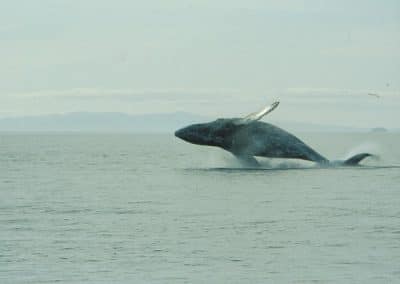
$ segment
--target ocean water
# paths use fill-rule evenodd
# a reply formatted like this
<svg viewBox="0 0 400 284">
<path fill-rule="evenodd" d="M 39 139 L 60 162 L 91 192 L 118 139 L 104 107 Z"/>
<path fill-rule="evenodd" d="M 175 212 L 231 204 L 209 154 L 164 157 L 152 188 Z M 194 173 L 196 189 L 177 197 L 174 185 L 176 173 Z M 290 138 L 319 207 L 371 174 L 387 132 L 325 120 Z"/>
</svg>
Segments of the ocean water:
<svg viewBox="0 0 400 284">
<path fill-rule="evenodd" d="M 331 159 L 342 158 L 361 151 L 368 151 L 380 155 L 379 159 L 367 159 L 361 167 L 335 168 L 320 168 L 309 162 L 263 160 L 264 169 L 241 169 L 231 155 L 218 149 L 187 144 L 170 135 L 110 134 L 20 134 L 2 133 L 0 137 L 0 283 L 361 283 L 399 283 L 400 273 L 400 134 L 383 133 L 369 134 L 297 134 L 316 150 Z"/>
</svg>

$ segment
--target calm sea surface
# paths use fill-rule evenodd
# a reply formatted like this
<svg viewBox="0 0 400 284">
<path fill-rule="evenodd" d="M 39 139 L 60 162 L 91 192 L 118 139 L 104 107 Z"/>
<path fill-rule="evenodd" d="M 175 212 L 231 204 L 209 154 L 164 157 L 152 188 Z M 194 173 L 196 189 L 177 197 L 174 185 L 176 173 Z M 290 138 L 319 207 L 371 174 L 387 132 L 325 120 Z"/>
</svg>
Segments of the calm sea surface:
<svg viewBox="0 0 400 284">
<path fill-rule="evenodd" d="M 263 161 L 265 168 L 260 170 L 240 169 L 230 154 L 218 149 L 187 144 L 170 135 L 108 134 L 4 134 L 0 135 L 0 283 L 289 283 L 399 283 L 400 273 L 400 134 L 298 134 L 312 147 L 329 158 L 336 159 L 362 151 L 380 154 L 380 160 L 366 160 L 363 167 L 339 168 L 319 168 L 308 162 Z"/>
</svg>

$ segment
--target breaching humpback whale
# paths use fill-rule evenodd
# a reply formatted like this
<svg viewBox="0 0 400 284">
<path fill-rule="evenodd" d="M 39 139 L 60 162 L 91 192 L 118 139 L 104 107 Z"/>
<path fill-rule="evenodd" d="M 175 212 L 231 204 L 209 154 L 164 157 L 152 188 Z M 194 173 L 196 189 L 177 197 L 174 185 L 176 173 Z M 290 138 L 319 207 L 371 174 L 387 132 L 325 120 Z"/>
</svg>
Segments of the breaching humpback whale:
<svg viewBox="0 0 400 284">
<path fill-rule="evenodd" d="M 260 165 L 254 157 L 281 158 L 301 159 L 315 162 L 324 165 L 356 165 L 365 158 L 372 155 L 368 153 L 361 153 L 343 161 L 330 161 L 307 145 L 297 137 L 282 129 L 269 123 L 261 122 L 260 119 L 275 109 L 279 104 L 279 102 L 275 102 L 258 112 L 252 113 L 243 118 L 221 118 L 209 123 L 195 124 L 180 129 L 175 132 L 175 136 L 193 144 L 213 146 L 219 147 L 230 152 L 239 159 L 243 165 L 255 167 Z"/>
</svg>

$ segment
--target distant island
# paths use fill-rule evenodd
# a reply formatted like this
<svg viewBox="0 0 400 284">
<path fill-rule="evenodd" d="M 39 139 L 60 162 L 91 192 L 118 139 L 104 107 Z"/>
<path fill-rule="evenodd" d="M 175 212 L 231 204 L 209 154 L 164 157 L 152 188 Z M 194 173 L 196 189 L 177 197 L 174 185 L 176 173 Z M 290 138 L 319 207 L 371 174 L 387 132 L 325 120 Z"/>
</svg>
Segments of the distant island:
<svg viewBox="0 0 400 284">
<path fill-rule="evenodd" d="M 376 133 L 384 133 L 389 131 L 385 128 L 383 127 L 375 127 L 377 128 L 373 128 L 372 127 L 371 132 Z"/>
</svg>

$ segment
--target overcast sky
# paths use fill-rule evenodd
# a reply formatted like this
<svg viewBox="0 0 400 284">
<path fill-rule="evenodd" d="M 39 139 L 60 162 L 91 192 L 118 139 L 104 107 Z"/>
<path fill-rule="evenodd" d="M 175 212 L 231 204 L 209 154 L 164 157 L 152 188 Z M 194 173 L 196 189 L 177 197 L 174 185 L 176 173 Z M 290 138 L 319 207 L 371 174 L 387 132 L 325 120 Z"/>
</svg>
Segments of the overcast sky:
<svg viewBox="0 0 400 284">
<path fill-rule="evenodd" d="M 291 120 L 353 126 L 373 127 L 378 126 L 399 127 L 400 115 L 400 0 L 355 1 L 297 1 L 171 0 L 121 1 L 79 0 L 0 1 L 0 117 L 83 111 L 96 111 L 140 113 L 185 111 L 214 117 L 244 115 L 278 99 L 283 103 L 271 116 L 276 120 Z M 378 98 L 367 93 L 380 94 Z"/>
</svg>

